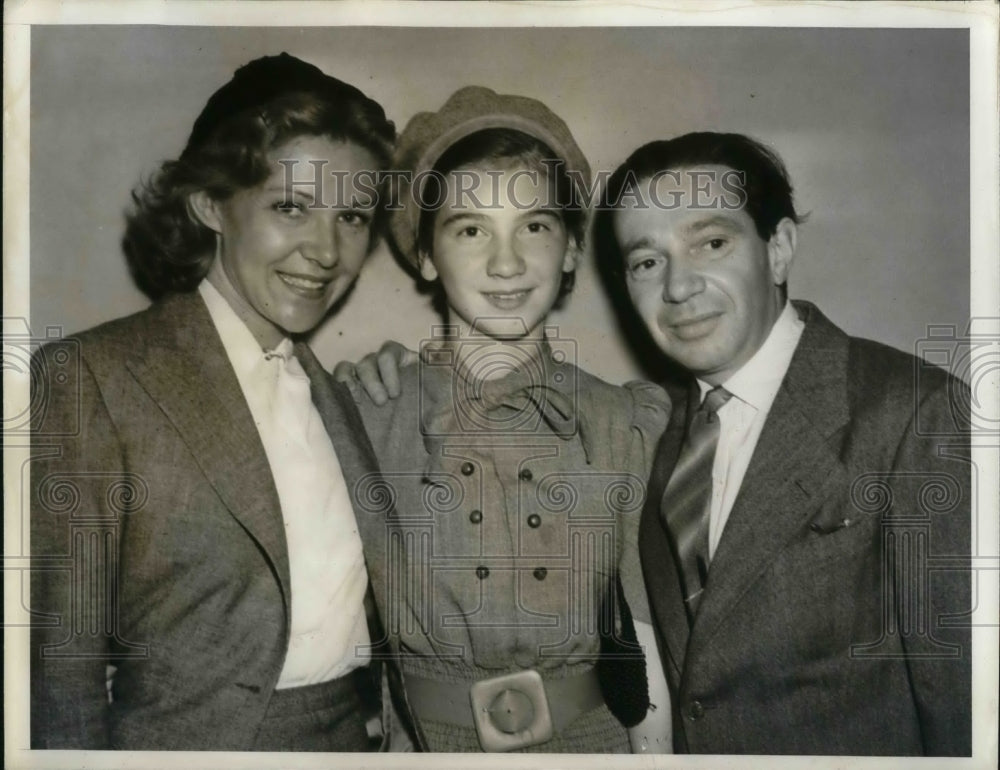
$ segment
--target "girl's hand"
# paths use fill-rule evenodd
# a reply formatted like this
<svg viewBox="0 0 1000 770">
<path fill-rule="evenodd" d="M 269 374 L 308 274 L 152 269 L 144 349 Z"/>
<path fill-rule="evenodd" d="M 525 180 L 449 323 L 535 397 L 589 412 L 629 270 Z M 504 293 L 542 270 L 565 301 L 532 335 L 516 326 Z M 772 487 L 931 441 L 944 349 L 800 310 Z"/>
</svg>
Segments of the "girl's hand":
<svg viewBox="0 0 1000 770">
<path fill-rule="evenodd" d="M 399 373 L 402 368 L 418 363 L 419 353 L 408 349 L 400 343 L 390 340 L 383 343 L 378 353 L 369 353 L 356 363 L 342 361 L 335 366 L 332 375 L 335 380 L 348 386 L 356 400 L 360 400 L 363 391 L 378 407 L 384 405 L 388 400 L 397 398 L 401 393 Z"/>
</svg>

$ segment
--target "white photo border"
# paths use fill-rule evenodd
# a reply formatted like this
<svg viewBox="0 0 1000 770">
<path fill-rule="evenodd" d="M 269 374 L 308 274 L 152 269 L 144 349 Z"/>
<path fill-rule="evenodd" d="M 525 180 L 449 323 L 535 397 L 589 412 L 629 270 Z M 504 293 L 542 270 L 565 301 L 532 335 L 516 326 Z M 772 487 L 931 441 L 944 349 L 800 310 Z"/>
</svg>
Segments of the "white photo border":
<svg viewBox="0 0 1000 770">
<path fill-rule="evenodd" d="M 5 334 L 11 332 L 7 319 L 29 317 L 29 262 L 30 37 L 32 25 L 158 24 L 202 26 L 560 26 L 893 27 L 950 27 L 970 30 L 970 242 L 971 252 L 970 317 L 996 319 L 1000 298 L 998 280 L 1000 189 L 997 143 L 1000 132 L 997 65 L 998 16 L 996 3 L 792 2 L 635 3 L 624 5 L 600 2 L 459 3 L 278 1 L 147 2 L 25 0 L 5 3 L 4 36 L 4 142 L 3 261 Z M 5 620 L 5 766 L 13 768 L 97 768 L 170 767 L 197 768 L 432 767 L 444 770 L 470 767 L 607 767 L 610 759 L 602 755 L 413 755 L 328 755 L 204 752 L 32 752 L 28 750 L 27 628 L 10 624 L 12 616 L 22 601 L 17 569 L 23 565 L 6 557 L 28 543 L 19 523 L 23 502 L 16 496 L 25 446 L 5 435 L 5 556 L 4 560 Z M 982 567 L 973 632 L 975 663 L 973 683 L 974 757 L 961 760 L 878 758 L 635 756 L 614 758 L 616 768 L 857 767 L 996 767 L 997 755 L 998 568 L 997 465 L 1000 441 L 988 436 L 976 441 L 973 458 L 979 468 L 976 564 Z M 28 377 L 4 368 L 4 417 L 28 403 Z M 996 399 L 978 407 L 995 422 L 1000 411 Z"/>
</svg>

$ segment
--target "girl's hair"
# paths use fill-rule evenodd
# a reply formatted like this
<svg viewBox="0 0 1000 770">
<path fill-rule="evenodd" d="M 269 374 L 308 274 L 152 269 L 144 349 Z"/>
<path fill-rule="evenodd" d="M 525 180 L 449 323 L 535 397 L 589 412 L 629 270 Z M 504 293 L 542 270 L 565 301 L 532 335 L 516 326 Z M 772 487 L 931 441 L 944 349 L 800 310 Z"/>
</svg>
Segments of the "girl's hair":
<svg viewBox="0 0 1000 770">
<path fill-rule="evenodd" d="M 150 179 L 143 181 L 132 193 L 133 206 L 126 216 L 126 226 L 122 244 L 131 275 L 140 289 L 153 300 L 170 293 L 192 291 L 207 273 L 214 258 L 215 233 L 190 214 L 187 200 L 192 193 L 203 191 L 216 200 L 224 201 L 240 190 L 249 189 L 263 182 L 272 171 L 267 153 L 299 136 L 322 136 L 359 145 L 373 154 L 382 169 L 390 162 L 396 131 L 377 103 L 343 83 L 344 89 L 314 88 L 281 91 L 262 103 L 254 103 L 229 115 L 208 114 L 218 96 L 227 86 L 217 92 L 200 118 L 180 159 L 164 162 Z M 373 241 L 379 228 L 372 227 Z"/>
<path fill-rule="evenodd" d="M 578 248 L 582 249 L 586 230 L 586 208 L 577 185 L 567 172 L 566 165 L 546 143 L 524 132 L 509 128 L 491 128 L 472 133 L 453 144 L 441 155 L 419 192 L 420 214 L 417 236 L 418 250 L 432 256 L 435 216 L 449 191 L 443 187 L 445 177 L 452 172 L 467 167 L 523 168 L 537 173 L 549 182 L 549 200 L 543 200 L 542 204 L 551 204 L 557 210 L 570 237 Z M 573 288 L 575 272 L 564 272 L 559 297 L 560 302 Z M 435 304 L 440 306 L 442 297 L 435 297 Z"/>
</svg>

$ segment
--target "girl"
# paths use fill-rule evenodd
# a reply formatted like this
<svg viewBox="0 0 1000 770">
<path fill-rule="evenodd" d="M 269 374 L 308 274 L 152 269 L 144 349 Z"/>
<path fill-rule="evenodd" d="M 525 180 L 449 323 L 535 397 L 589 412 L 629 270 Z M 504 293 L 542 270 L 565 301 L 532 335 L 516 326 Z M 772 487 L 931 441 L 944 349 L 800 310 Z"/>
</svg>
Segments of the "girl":
<svg viewBox="0 0 1000 770">
<path fill-rule="evenodd" d="M 627 752 L 630 746 L 625 727 L 609 706 L 632 724 L 645 714 L 645 680 L 599 675 L 597 660 L 621 644 L 620 633 L 631 626 L 616 580 L 623 557 L 636 568 L 634 533 L 649 459 L 669 413 L 665 394 L 654 386 L 612 387 L 574 366 L 575 345 L 545 327 L 548 314 L 571 287 L 585 228 L 584 190 L 590 170 L 566 125 L 540 102 L 471 86 L 456 92 L 438 112 L 417 114 L 401 135 L 395 165 L 397 186 L 391 227 L 395 248 L 435 287 L 449 324 L 422 347 L 420 364 L 400 371 L 401 396 L 382 408 L 364 399 L 360 409 L 383 470 L 358 497 L 394 501 L 395 514 L 359 515 L 374 592 L 401 665 L 406 692 L 427 749 L 439 751 Z"/>
</svg>

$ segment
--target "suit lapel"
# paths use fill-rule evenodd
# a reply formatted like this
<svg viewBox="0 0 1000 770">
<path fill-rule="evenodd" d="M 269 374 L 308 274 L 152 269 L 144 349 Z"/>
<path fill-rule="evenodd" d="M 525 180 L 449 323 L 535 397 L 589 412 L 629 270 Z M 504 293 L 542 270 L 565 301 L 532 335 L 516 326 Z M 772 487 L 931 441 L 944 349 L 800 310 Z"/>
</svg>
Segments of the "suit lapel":
<svg viewBox="0 0 1000 770">
<path fill-rule="evenodd" d="M 365 552 L 365 557 L 368 568 L 370 588 L 376 598 L 385 596 L 386 524 L 393 512 L 391 498 L 380 472 L 380 467 L 359 412 L 348 389 L 334 380 L 323 368 L 309 347 L 303 343 L 297 343 L 295 351 L 304 369 L 310 378 L 312 397 L 331 439 L 347 485 Z M 378 636 L 373 630 L 373 642 L 378 643 Z M 370 622 L 370 627 L 375 628 L 379 624 Z"/>
<path fill-rule="evenodd" d="M 312 397 L 330 437 L 343 473 L 360 526 L 362 518 L 368 519 L 375 518 L 371 513 L 385 514 L 386 510 L 380 505 L 374 512 L 370 486 L 374 483 L 379 473 L 379 465 L 358 410 L 348 389 L 332 379 L 306 344 L 300 342 L 295 345 L 295 352 L 310 379 Z"/>
<path fill-rule="evenodd" d="M 306 344 L 297 342 L 295 352 L 310 379 L 312 397 L 331 439 L 347 485 L 364 547 L 370 587 L 364 599 L 372 645 L 372 659 L 377 662 L 387 662 L 384 681 L 387 687 L 381 688 L 383 701 L 383 720 L 402 720 L 402 726 L 412 742 L 423 750 L 427 750 L 427 743 L 413 715 L 396 662 L 398 654 L 398 639 L 389 636 L 379 616 L 376 597 L 385 596 L 387 571 L 385 567 L 387 523 L 394 515 L 393 499 L 381 474 L 377 457 L 358 410 L 348 389 L 332 379 Z"/>
<path fill-rule="evenodd" d="M 808 303 L 795 303 L 807 325 L 767 419 L 712 562 L 707 583 L 693 629 L 689 652 L 707 643 L 713 633 L 748 589 L 761 577 L 785 545 L 808 523 L 810 515 L 825 497 L 824 490 L 846 486 L 846 471 L 838 458 L 835 437 L 848 420 L 847 387 L 848 338 Z"/>
<path fill-rule="evenodd" d="M 287 612 L 290 607 L 290 589 L 289 560 L 279 500 L 265 452 L 237 378 L 206 307 L 196 291 L 170 297 L 151 310 L 149 339 L 155 340 L 141 355 L 127 361 L 126 365 L 141 385 L 173 424 L 191 451 L 203 473 L 231 513 L 257 542 L 270 560 L 278 577 Z"/>
<path fill-rule="evenodd" d="M 642 514 L 640 550 L 647 587 L 651 594 L 649 600 L 656 613 L 657 623 L 674 672 L 678 678 L 682 670 L 689 633 L 689 625 L 678 580 L 678 570 L 660 509 L 663 494 L 679 455 L 687 423 L 692 412 L 692 400 L 697 398 L 697 384 L 692 379 L 687 388 L 668 387 L 673 407 L 669 423 L 658 445 Z"/>
</svg>

